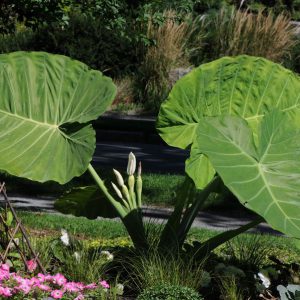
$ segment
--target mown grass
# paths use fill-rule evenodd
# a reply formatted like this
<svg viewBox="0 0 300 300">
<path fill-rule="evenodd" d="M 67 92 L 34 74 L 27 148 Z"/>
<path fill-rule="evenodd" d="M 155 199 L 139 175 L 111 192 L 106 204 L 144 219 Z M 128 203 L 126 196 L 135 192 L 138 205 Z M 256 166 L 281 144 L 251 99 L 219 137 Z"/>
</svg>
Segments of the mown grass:
<svg viewBox="0 0 300 300">
<path fill-rule="evenodd" d="M 100 240 L 117 239 L 121 237 L 127 238 L 128 236 L 124 227 L 121 222 L 117 222 L 112 220 L 89 220 L 83 217 L 73 217 L 54 214 L 22 212 L 18 212 L 23 224 L 29 229 L 43 231 L 47 234 L 47 231 L 51 231 L 50 235 L 53 235 L 53 231 L 57 231 L 57 235 L 63 227 L 65 229 L 71 234 L 80 236 L 84 239 L 95 239 Z M 269 248 L 268 255 L 273 255 L 279 257 L 285 261 L 300 261 L 300 251 L 296 246 L 293 239 L 281 236 L 274 236 L 272 235 L 264 234 L 259 236 L 260 244 L 266 244 Z M 191 244 L 194 240 L 200 241 L 204 241 L 217 234 L 219 232 L 217 231 L 205 229 L 192 228 L 189 233 L 187 240 Z M 242 243 L 253 243 L 253 234 L 242 234 L 237 240 L 233 240 L 231 247 L 234 247 Z M 216 252 L 223 255 L 231 248 L 226 244 L 218 248 Z"/>
</svg>

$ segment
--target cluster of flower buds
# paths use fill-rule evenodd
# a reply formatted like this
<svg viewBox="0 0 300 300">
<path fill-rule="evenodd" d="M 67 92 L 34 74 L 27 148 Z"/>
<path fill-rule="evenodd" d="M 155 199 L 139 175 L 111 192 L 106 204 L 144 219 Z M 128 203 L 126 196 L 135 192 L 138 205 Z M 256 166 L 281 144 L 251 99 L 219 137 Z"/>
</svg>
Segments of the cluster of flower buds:
<svg viewBox="0 0 300 300">
<path fill-rule="evenodd" d="M 120 172 L 114 169 L 113 170 L 117 180 L 118 186 L 112 182 L 113 188 L 118 196 L 122 201 L 125 206 L 129 209 L 133 209 L 140 208 L 141 206 L 142 183 L 141 174 L 141 162 L 139 165 L 136 180 L 134 176 L 136 169 L 136 158 L 134 154 L 130 151 L 128 159 L 127 171 L 128 177 L 128 187 L 126 186 L 123 178 Z"/>
</svg>

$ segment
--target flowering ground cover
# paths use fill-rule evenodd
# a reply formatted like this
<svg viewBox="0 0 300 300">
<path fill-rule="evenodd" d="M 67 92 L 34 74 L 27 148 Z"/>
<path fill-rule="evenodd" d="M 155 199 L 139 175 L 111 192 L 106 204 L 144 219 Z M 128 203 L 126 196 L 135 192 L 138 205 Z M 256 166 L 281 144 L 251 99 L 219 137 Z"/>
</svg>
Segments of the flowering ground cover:
<svg viewBox="0 0 300 300">
<path fill-rule="evenodd" d="M 1 264 L 0 269 L 0 296 L 5 298 L 20 299 L 45 299 L 50 296 L 54 299 L 72 299 L 76 300 L 87 299 L 92 296 L 94 297 L 101 296 L 101 294 L 106 293 L 110 286 L 104 279 L 97 282 L 86 284 L 79 282 L 68 281 L 65 276 L 59 273 L 54 275 L 38 273 L 36 276 L 31 276 L 10 271 L 10 266 L 7 264 Z M 29 262 L 30 270 L 34 272 L 34 267 L 32 262 Z"/>
</svg>

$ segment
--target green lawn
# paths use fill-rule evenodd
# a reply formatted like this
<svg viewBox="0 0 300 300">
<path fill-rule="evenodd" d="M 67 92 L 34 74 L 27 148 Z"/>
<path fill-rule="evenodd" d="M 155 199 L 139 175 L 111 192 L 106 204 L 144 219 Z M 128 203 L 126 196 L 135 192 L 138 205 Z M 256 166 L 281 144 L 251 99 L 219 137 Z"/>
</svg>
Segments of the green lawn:
<svg viewBox="0 0 300 300">
<path fill-rule="evenodd" d="M 54 214 L 21 212 L 17 212 L 24 225 L 28 228 L 41 231 L 45 230 L 45 232 L 50 231 L 52 236 L 57 231 L 56 235 L 59 235 L 60 230 L 63 228 L 67 230 L 70 234 L 75 234 L 80 236 L 84 239 L 108 240 L 128 237 L 126 231 L 121 222 L 118 222 L 110 220 L 89 220 L 83 217 L 73 217 Z M 300 251 L 296 246 L 293 239 L 285 237 L 266 235 L 260 235 L 259 243 L 268 247 L 268 255 L 274 255 L 286 261 L 300 261 Z M 217 231 L 192 228 L 188 237 L 188 242 L 196 241 L 203 241 L 217 234 Z M 244 234 L 236 241 L 240 244 L 247 244 L 256 243 L 258 242 L 253 240 L 254 234 Z M 228 250 L 228 246 L 225 244 L 218 249 L 217 252 L 222 255 Z"/>
</svg>

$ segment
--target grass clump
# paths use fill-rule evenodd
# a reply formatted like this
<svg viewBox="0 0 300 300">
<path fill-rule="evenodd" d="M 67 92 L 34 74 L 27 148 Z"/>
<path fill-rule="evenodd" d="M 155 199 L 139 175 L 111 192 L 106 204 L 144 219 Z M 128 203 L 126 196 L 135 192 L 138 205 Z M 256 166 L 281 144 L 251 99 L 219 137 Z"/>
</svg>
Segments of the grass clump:
<svg viewBox="0 0 300 300">
<path fill-rule="evenodd" d="M 181 286 L 164 284 L 160 284 L 149 288 L 145 290 L 138 296 L 137 300 L 169 300 L 173 299 L 190 300 L 202 300 L 203 298 L 195 291 L 193 289 Z"/>
<path fill-rule="evenodd" d="M 206 18 L 206 46 L 205 55 L 209 56 L 205 58 L 210 60 L 224 56 L 234 56 L 244 54 L 263 57 L 278 63 L 282 63 L 290 60 L 292 52 L 297 42 L 295 27 L 292 23 L 290 17 L 283 13 L 281 13 L 275 16 L 272 12 L 267 12 L 260 9 L 256 14 L 247 10 L 240 10 L 233 8 L 229 9 L 223 8 L 222 9 Z M 202 53 L 195 59 L 194 63 L 198 64 L 202 62 Z"/>
<path fill-rule="evenodd" d="M 160 26 L 154 23 L 152 19 L 149 20 L 146 34 L 149 41 L 153 41 L 153 44 L 147 47 L 144 59 L 139 68 L 136 80 L 137 98 L 156 111 L 159 109 L 161 103 L 166 97 L 171 88 L 170 83 L 169 76 L 171 69 L 180 65 L 187 65 L 187 60 L 185 56 L 185 46 L 188 39 L 190 27 L 189 23 L 185 21 L 177 22 L 175 12 L 171 10 L 166 10 L 163 15 L 164 21 Z"/>
<path fill-rule="evenodd" d="M 159 282 L 175 286 L 185 286 L 197 290 L 203 285 L 207 278 L 207 273 L 203 268 L 204 260 L 202 263 L 196 262 L 192 259 L 184 259 L 179 255 L 160 253 L 154 249 L 147 254 L 142 253 L 129 260 L 127 268 L 131 270 L 132 281 L 136 285 L 136 289 L 140 291 L 155 286 Z"/>
</svg>

